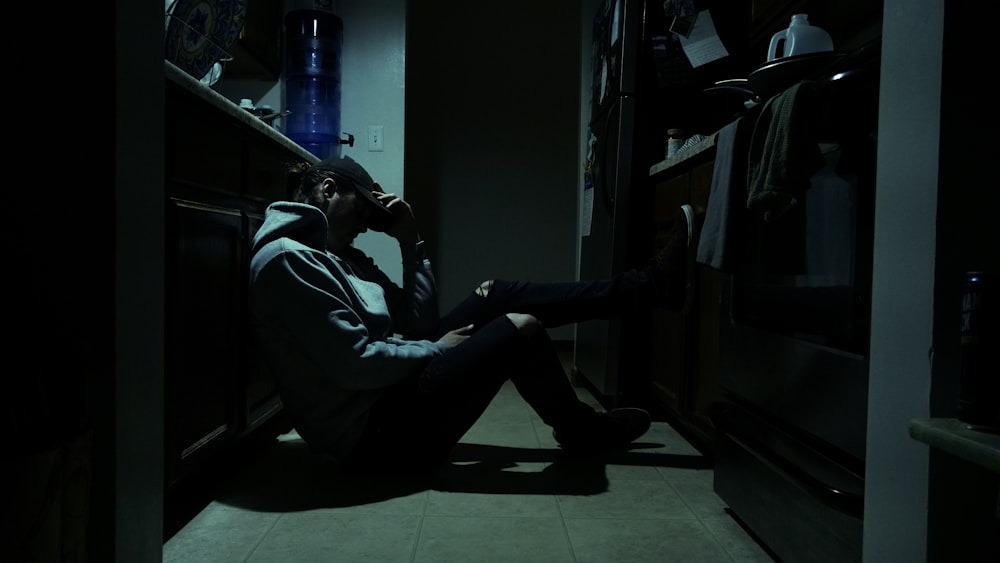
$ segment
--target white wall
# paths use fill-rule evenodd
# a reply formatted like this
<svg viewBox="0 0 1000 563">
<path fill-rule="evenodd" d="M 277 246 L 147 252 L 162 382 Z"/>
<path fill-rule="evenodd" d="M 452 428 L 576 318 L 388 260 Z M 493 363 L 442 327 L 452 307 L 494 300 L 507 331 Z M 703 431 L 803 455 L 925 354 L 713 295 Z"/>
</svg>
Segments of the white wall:
<svg viewBox="0 0 1000 563">
<path fill-rule="evenodd" d="M 539 281 L 568 281 L 576 278 L 578 178 L 583 174 L 578 156 L 579 122 L 579 3 L 574 0 L 553 0 L 523 6 L 517 14 L 504 7 L 459 0 L 440 0 L 436 2 L 410 2 L 407 25 L 407 140 L 406 180 L 415 191 L 410 197 L 428 226 L 428 248 L 435 267 L 442 310 L 448 311 L 486 280 L 493 278 Z M 555 340 L 572 339 L 572 325 L 550 331 Z"/>
<path fill-rule="evenodd" d="M 342 130 L 355 135 L 355 146 L 351 148 L 344 145 L 342 153 L 355 159 L 366 168 L 385 191 L 406 197 L 403 180 L 404 155 L 406 8 L 406 0 L 339 0 L 336 10 L 344 22 L 344 38 L 342 88 Z M 403 283 L 398 243 L 384 234 L 371 232 L 361 235 L 355 245 L 370 255 L 395 282 Z M 369 152 L 367 148 L 367 125 L 382 125 L 384 129 L 384 152 Z"/>
<path fill-rule="evenodd" d="M 881 67 L 872 312 L 863 556 L 865 562 L 903 561 L 917 563 L 925 560 L 928 487 L 928 449 L 908 436 L 909 419 L 929 417 L 936 238 L 936 208 L 938 177 L 943 2 L 936 0 L 884 0 L 882 63 Z"/>
</svg>

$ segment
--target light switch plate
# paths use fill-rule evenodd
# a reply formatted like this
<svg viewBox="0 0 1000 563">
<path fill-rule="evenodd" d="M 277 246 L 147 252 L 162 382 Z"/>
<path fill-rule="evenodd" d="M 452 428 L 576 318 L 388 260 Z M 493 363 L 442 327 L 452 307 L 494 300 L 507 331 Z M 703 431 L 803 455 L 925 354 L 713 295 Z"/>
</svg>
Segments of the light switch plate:
<svg viewBox="0 0 1000 563">
<path fill-rule="evenodd" d="M 368 125 L 368 152 L 380 152 L 384 150 L 383 145 L 384 141 L 383 136 L 383 125 Z"/>
</svg>

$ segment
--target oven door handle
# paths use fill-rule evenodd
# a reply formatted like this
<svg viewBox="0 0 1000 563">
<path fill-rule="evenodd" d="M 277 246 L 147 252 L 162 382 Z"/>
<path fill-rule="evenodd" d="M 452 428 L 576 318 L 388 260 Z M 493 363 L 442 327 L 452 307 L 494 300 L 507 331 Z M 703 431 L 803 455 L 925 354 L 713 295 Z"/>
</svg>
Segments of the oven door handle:
<svg viewBox="0 0 1000 563">
<path fill-rule="evenodd" d="M 754 440 L 735 436 L 726 430 L 725 435 L 730 439 L 744 448 L 763 463 L 794 481 L 800 483 L 809 494 L 825 505 L 834 509 L 846 515 L 859 519 L 863 518 L 864 499 L 862 495 L 842 490 L 823 482 L 788 460 L 774 453 Z"/>
</svg>

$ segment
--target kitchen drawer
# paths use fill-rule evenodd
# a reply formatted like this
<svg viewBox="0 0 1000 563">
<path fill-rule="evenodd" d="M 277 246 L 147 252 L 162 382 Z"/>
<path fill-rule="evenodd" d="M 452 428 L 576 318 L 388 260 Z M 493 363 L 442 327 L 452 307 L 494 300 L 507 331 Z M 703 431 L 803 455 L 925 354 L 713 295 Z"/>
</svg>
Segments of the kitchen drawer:
<svg viewBox="0 0 1000 563">
<path fill-rule="evenodd" d="M 790 434 L 752 411 L 727 401 L 718 403 L 713 412 L 719 431 L 716 439 L 713 489 L 735 515 L 782 561 L 807 561 L 817 563 L 861 563 L 864 492 L 864 478 L 825 455 L 799 436 Z"/>
</svg>

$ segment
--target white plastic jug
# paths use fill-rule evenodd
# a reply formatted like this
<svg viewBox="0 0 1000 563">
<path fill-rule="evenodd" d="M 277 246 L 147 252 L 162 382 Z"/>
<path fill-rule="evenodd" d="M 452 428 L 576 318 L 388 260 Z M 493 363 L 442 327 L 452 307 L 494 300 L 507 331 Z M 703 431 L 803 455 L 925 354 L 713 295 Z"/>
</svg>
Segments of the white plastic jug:
<svg viewBox="0 0 1000 563">
<path fill-rule="evenodd" d="M 809 24 L 807 14 L 794 14 L 787 29 L 777 32 L 772 36 L 768 50 L 767 61 L 772 61 L 776 58 L 833 50 L 833 42 L 829 34 L 821 28 Z M 780 44 L 781 48 L 780 55 L 778 48 Z"/>
</svg>

